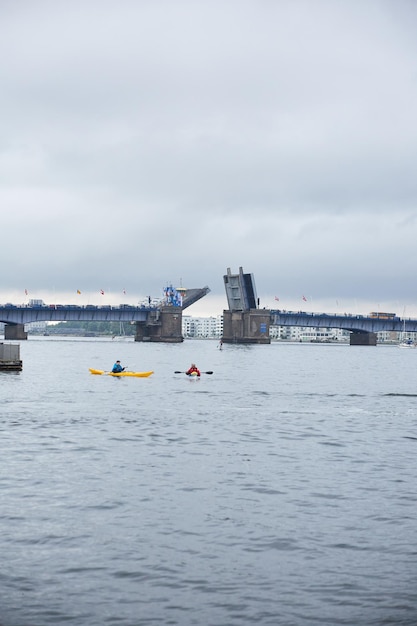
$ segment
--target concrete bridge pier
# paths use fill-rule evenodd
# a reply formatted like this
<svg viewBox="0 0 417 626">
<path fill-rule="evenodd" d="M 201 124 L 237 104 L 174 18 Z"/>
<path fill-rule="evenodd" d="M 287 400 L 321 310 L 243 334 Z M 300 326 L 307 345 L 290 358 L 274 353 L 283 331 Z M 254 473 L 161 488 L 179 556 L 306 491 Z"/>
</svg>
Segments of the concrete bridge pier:
<svg viewBox="0 0 417 626">
<path fill-rule="evenodd" d="M 142 342 L 154 342 L 179 343 L 183 341 L 182 330 L 182 311 L 181 307 L 166 306 L 154 311 L 150 312 L 145 322 L 136 322 L 136 328 L 135 341 Z"/>
<path fill-rule="evenodd" d="M 269 310 L 261 309 L 252 309 L 244 311 L 237 311 L 223 310 L 223 343 L 252 344 L 271 344 L 269 332 L 271 315 Z"/>
<path fill-rule="evenodd" d="M 352 346 L 356 345 L 365 346 L 377 346 L 377 334 L 373 332 L 351 332 L 350 337 L 350 345 Z"/>
<path fill-rule="evenodd" d="M 27 340 L 28 333 L 24 330 L 24 324 L 5 324 L 4 329 L 4 338 L 7 340 Z"/>
</svg>

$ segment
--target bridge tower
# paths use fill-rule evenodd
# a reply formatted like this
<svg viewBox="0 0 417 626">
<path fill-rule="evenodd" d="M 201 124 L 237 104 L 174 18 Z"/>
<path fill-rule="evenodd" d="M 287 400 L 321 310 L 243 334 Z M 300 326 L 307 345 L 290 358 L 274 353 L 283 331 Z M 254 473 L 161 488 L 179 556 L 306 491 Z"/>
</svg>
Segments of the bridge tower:
<svg viewBox="0 0 417 626">
<path fill-rule="evenodd" d="M 136 328 L 135 341 L 141 341 L 175 343 L 183 342 L 182 329 L 182 314 L 181 307 L 167 306 L 162 306 L 154 311 L 152 311 L 148 314 L 146 322 L 136 322 Z"/>
<path fill-rule="evenodd" d="M 227 268 L 227 274 L 223 276 L 229 309 L 223 311 L 223 343 L 252 344 L 270 344 L 270 311 L 265 309 L 259 309 L 259 301 L 257 297 L 254 278 L 252 274 L 244 273 L 241 266 L 238 274 L 232 274 L 230 268 Z"/>
<path fill-rule="evenodd" d="M 166 294 L 164 302 L 156 309 L 149 312 L 146 321 L 140 322 L 136 322 L 136 328 L 135 341 L 142 342 L 155 342 L 176 343 L 183 342 L 182 329 L 182 311 L 209 293 L 210 291 L 209 287 L 185 289 L 181 287 L 181 291 L 168 286 L 165 291 Z"/>
</svg>

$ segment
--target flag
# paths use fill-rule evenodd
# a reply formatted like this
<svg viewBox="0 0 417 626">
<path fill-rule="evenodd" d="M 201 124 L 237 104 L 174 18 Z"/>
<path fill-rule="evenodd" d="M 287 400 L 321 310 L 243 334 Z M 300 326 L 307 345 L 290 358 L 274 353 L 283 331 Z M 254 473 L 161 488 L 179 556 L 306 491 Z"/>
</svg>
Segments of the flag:
<svg viewBox="0 0 417 626">
<path fill-rule="evenodd" d="M 303 294 L 302 298 L 304 302 L 305 301 L 306 303 L 307 299 Z"/>
<path fill-rule="evenodd" d="M 77 294 L 81 295 L 81 291 L 77 289 Z"/>
<path fill-rule="evenodd" d="M 25 295 L 28 295 L 28 291 L 29 290 L 25 289 Z"/>
<path fill-rule="evenodd" d="M 101 295 L 104 295 L 104 290 L 101 289 L 100 291 Z"/>
<path fill-rule="evenodd" d="M 275 297 L 275 300 L 278 301 L 279 301 L 279 299 L 276 295 Z"/>
</svg>

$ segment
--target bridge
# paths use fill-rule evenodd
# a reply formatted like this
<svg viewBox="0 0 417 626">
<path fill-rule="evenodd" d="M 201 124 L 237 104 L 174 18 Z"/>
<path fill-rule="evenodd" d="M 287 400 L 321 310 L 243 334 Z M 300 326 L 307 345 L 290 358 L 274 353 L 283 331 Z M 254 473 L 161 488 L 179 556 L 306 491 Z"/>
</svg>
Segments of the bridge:
<svg viewBox="0 0 417 626">
<path fill-rule="evenodd" d="M 240 266 L 238 274 L 233 274 L 228 267 L 224 280 L 229 309 L 223 312 L 223 343 L 256 343 L 263 344 L 270 343 L 270 325 L 293 326 L 316 328 L 336 328 L 345 330 L 350 332 L 350 345 L 377 345 L 377 332 L 386 331 L 417 333 L 417 319 L 402 318 L 390 313 L 372 313 L 368 316 L 345 314 L 310 313 L 302 311 L 293 312 L 289 311 L 260 309 L 253 275 L 245 273 Z"/>
<path fill-rule="evenodd" d="M 223 277 L 229 309 L 223 311 L 223 343 L 262 344 L 270 344 L 270 325 L 285 326 L 295 326 L 311 328 L 336 328 L 350 331 L 350 345 L 376 345 L 378 332 L 384 331 L 417 333 L 417 319 L 401 318 L 391 313 L 373 313 L 368 316 L 347 314 L 332 314 L 260 309 L 253 275 L 245 273 L 240 266 L 238 274 L 232 274 L 229 267 Z M 122 304 L 118 306 L 70 305 L 35 303 L 27 305 L 0 304 L 0 322 L 5 323 L 5 339 L 17 340 L 28 338 L 24 326 L 30 322 L 91 321 L 132 322 L 136 324 L 135 341 L 173 342 L 182 342 L 182 311 L 211 291 L 208 287 L 190 289 L 174 288 L 170 286 L 165 289 L 163 300 L 159 303 L 138 306 Z"/>
<path fill-rule="evenodd" d="M 404 332 L 417 332 L 417 319 L 401 318 L 394 315 L 389 317 L 384 314 L 375 313 L 369 316 L 345 314 L 344 315 L 334 314 L 298 312 L 294 312 L 275 310 L 270 310 L 271 325 L 288 326 L 297 326 L 319 328 L 335 328 L 357 333 L 375 333 L 383 331 Z"/>
<path fill-rule="evenodd" d="M 124 322 L 131 322 L 136 323 L 135 341 L 149 341 L 175 343 L 183 341 L 182 332 L 182 311 L 210 292 L 208 287 L 188 289 L 177 290 L 170 286 L 165 289 L 165 295 L 159 304 L 137 306 L 125 304 L 114 306 L 107 305 L 102 306 L 88 305 L 84 306 L 53 304 L 48 305 L 40 301 L 26 305 L 16 305 L 9 303 L 5 305 L 0 305 L 0 321 L 5 324 L 4 339 L 15 340 L 22 340 L 27 339 L 27 333 L 24 328 L 25 324 L 36 322 L 88 321 Z"/>
</svg>

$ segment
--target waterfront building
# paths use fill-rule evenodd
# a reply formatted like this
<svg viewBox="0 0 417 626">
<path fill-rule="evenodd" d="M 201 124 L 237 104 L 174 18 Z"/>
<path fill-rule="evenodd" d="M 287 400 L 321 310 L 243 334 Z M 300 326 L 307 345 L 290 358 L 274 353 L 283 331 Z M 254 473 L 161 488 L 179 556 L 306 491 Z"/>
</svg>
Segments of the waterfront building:
<svg viewBox="0 0 417 626">
<path fill-rule="evenodd" d="M 37 333 L 42 333 L 46 331 L 48 325 L 47 322 L 43 321 L 38 321 L 36 322 L 31 322 L 26 324 L 25 326 L 25 330 L 30 333 L 32 332 Z"/>
<path fill-rule="evenodd" d="M 270 326 L 270 336 L 272 340 L 282 341 L 305 342 L 349 342 L 349 332 L 341 329 L 333 328 L 316 328 L 292 326 Z"/>
<path fill-rule="evenodd" d="M 215 317 L 200 317 L 184 316 L 183 314 L 182 323 L 182 333 L 184 338 L 220 338 L 223 333 L 223 316 L 219 315 Z"/>
</svg>

